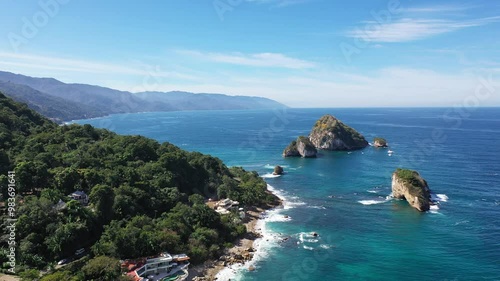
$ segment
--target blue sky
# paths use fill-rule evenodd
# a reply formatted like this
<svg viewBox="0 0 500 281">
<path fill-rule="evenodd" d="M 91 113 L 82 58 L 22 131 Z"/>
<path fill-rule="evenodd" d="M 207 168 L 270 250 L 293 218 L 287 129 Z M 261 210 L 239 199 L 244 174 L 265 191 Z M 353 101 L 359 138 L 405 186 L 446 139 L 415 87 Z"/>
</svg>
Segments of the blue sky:
<svg viewBox="0 0 500 281">
<path fill-rule="evenodd" d="M 269 97 L 294 107 L 439 106 L 479 105 L 484 106 L 500 106 L 500 1 L 367 0 L 363 1 L 301 0 L 207 0 L 149 1 L 43 0 L 33 1 L 3 0 L 0 5 L 0 70 L 40 77 L 52 77 L 68 83 L 87 83 L 136 92 L 145 90 L 162 91 L 180 90 Z"/>
</svg>

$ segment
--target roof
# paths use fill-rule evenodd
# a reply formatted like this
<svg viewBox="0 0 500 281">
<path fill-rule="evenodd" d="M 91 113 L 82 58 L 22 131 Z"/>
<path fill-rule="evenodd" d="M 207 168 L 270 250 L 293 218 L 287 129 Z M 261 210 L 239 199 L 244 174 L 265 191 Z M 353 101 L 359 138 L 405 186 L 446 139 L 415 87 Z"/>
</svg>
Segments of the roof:
<svg viewBox="0 0 500 281">
<path fill-rule="evenodd" d="M 87 194 L 83 191 L 76 191 L 74 192 L 70 195 L 83 196 L 87 196 Z"/>
</svg>

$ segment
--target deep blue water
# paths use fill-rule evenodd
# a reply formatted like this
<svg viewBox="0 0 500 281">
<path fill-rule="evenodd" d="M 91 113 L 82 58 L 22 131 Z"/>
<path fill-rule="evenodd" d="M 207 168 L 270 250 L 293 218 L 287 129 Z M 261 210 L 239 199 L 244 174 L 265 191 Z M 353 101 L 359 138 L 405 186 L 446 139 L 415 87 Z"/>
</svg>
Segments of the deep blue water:
<svg viewBox="0 0 500 281">
<path fill-rule="evenodd" d="M 441 108 L 423 109 L 386 109 L 294 109 L 271 111 L 222 111 L 149 113 L 118 115 L 97 119 L 76 121 L 107 128 L 121 134 L 138 134 L 175 144 L 186 150 L 198 151 L 218 157 L 231 166 L 236 165 L 257 171 L 264 176 L 277 164 L 285 166 L 286 175 L 276 178 L 266 178 L 267 182 L 287 198 L 286 208 L 276 212 L 266 227 L 269 237 L 261 242 L 265 257 L 256 261 L 257 270 L 252 272 L 244 270 L 239 279 L 246 280 L 500 280 L 500 108 L 463 109 L 459 111 Z M 360 132 L 370 141 L 377 135 L 387 139 L 394 154 L 389 156 L 386 149 L 378 149 L 371 147 L 355 152 L 322 152 L 318 159 L 282 158 L 281 153 L 288 143 L 299 135 L 307 135 L 314 122 L 325 113 L 332 114 Z M 433 192 L 449 200 L 440 202 L 439 209 L 422 214 L 403 201 L 385 199 L 390 193 L 391 173 L 398 167 L 417 169 L 427 181 Z M 312 231 L 320 234 L 319 238 L 309 237 Z M 275 242 L 286 237 L 290 238 L 283 242 Z M 291 220 L 284 219 L 284 215 L 290 216 Z"/>
</svg>

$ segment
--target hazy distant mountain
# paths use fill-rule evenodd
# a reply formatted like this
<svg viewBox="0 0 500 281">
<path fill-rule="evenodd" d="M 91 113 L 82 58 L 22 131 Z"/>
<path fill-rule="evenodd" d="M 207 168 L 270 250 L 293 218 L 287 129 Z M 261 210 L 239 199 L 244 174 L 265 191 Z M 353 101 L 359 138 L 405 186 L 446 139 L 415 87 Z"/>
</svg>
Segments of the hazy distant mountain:
<svg viewBox="0 0 500 281">
<path fill-rule="evenodd" d="M 9 82 L 28 86 L 46 94 L 66 100 L 93 107 L 107 114 L 136 112 L 143 111 L 168 110 L 168 106 L 160 104 L 151 103 L 140 99 L 129 92 L 121 91 L 103 87 L 83 84 L 67 84 L 52 78 L 37 78 L 6 72 L 0 72 L 0 81 Z"/>
<path fill-rule="evenodd" d="M 163 103 L 172 106 L 174 110 L 220 110 L 243 109 L 264 109 L 285 107 L 284 105 L 273 100 L 260 97 L 238 96 L 232 96 L 220 94 L 214 94 L 200 93 L 196 94 L 187 92 L 175 91 L 171 92 L 146 92 L 136 93 L 137 96 L 145 100 Z"/>
<path fill-rule="evenodd" d="M 7 95 L 26 103 L 32 108 L 45 116 L 65 121 L 75 119 L 103 116 L 110 114 L 155 111 L 202 110 L 259 109 L 281 108 L 286 106 L 273 100 L 259 97 L 237 96 L 231 96 L 219 94 L 197 94 L 185 92 L 150 92 L 134 93 L 97 86 L 84 84 L 67 84 L 52 78 L 36 78 L 13 73 L 0 71 L 1 90 Z"/>
<path fill-rule="evenodd" d="M 36 90 L 28 86 L 0 81 L 0 92 L 10 97 L 16 101 L 26 103 L 30 108 L 47 117 L 57 122 L 60 122 L 66 120 L 72 120 L 96 117 L 106 115 L 106 112 L 103 111 L 96 108 L 49 95 Z"/>
</svg>

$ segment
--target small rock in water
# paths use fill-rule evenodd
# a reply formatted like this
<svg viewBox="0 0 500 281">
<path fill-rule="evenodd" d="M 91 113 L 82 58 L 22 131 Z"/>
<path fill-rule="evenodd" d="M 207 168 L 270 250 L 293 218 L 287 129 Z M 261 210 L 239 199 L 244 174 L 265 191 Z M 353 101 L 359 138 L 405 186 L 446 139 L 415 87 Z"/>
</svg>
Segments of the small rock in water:
<svg viewBox="0 0 500 281">
<path fill-rule="evenodd" d="M 280 166 L 279 165 L 275 166 L 273 173 L 273 175 L 282 175 L 284 173 L 284 169 Z"/>
</svg>

